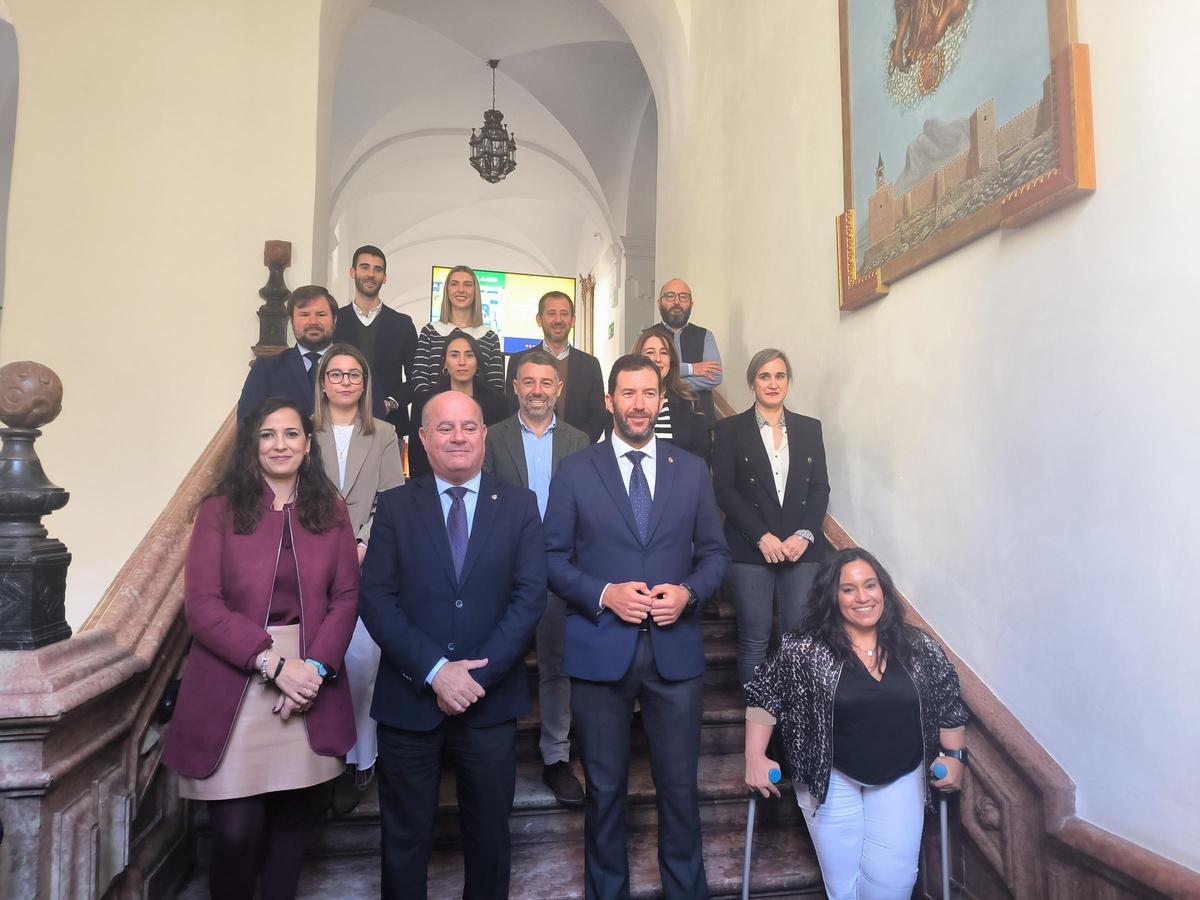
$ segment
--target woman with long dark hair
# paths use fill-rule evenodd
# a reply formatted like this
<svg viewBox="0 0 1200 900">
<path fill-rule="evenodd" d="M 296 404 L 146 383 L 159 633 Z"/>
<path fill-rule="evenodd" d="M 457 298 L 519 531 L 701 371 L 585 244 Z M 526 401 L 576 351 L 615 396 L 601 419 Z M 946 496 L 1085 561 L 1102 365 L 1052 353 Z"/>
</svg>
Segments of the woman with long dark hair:
<svg viewBox="0 0 1200 900">
<path fill-rule="evenodd" d="M 377 494 L 403 484 L 403 465 L 397 433 L 391 423 L 372 417 L 372 375 L 365 356 L 351 344 L 332 344 L 317 366 L 313 428 L 326 474 L 347 505 L 361 563 L 369 542 Z M 330 803 L 335 814 L 343 815 L 354 809 L 372 777 L 377 753 L 375 721 L 369 716 L 381 652 L 359 618 L 346 654 L 346 671 L 354 707 L 357 741 L 346 757 L 347 774 L 336 783 Z"/>
<path fill-rule="evenodd" d="M 780 794 L 768 774 L 779 765 L 765 754 L 775 726 L 780 727 L 783 753 L 820 862 L 825 888 L 832 899 L 869 897 L 908 900 L 915 882 L 925 808 L 933 808 L 928 782 L 935 762 L 945 765 L 946 775 L 932 781 L 933 787 L 949 792 L 960 789 L 965 767 L 964 730 L 969 715 L 959 695 L 958 674 L 935 639 L 904 621 L 904 614 L 890 576 L 869 552 L 855 548 L 834 553 L 819 571 L 799 632 L 785 634 L 778 650 L 746 686 L 748 701 L 745 741 L 746 784 L 764 796 Z"/>
<path fill-rule="evenodd" d="M 481 344 L 466 332 L 456 331 L 449 335 L 445 346 L 442 373 L 434 383 L 432 392 L 417 398 L 413 403 L 408 444 L 410 477 L 417 477 L 432 472 L 419 432 L 424 407 L 432 396 L 448 390 L 455 390 L 472 397 L 480 405 L 485 426 L 494 424 L 508 417 L 509 410 L 503 393 L 492 389 L 482 371 L 483 350 Z"/>
<path fill-rule="evenodd" d="M 454 332 L 462 332 L 472 337 L 477 342 L 479 374 L 490 389 L 501 394 L 505 391 L 503 369 L 504 361 L 497 333 L 485 324 L 477 274 L 469 266 L 458 265 L 449 270 L 443 285 L 443 297 L 438 318 L 425 325 L 419 333 L 414 359 L 412 386 L 414 398 L 435 393 L 438 377 L 444 369 L 446 345 Z"/>
<path fill-rule="evenodd" d="M 347 679 L 338 676 L 357 616 L 358 562 L 347 509 L 324 473 L 310 423 L 291 399 L 268 398 L 240 423 L 234 452 L 219 484 L 198 508 L 185 565 L 184 610 L 193 641 L 163 755 L 164 763 L 179 773 L 180 796 L 207 801 L 213 836 L 209 889 L 213 898 L 251 900 L 260 876 L 263 899 L 294 898 L 303 855 L 306 789 L 336 777 L 345 768 L 342 758 L 356 739 Z"/>
<path fill-rule="evenodd" d="M 765 659 L 778 610 L 779 633 L 796 629 L 826 547 L 822 532 L 830 492 L 821 422 L 793 412 L 784 406 L 793 376 L 789 360 L 782 351 L 767 348 L 753 355 L 745 375 L 755 403 L 743 413 L 721 420 L 714 430 L 713 477 L 717 501 L 725 515 L 724 532 L 733 558 L 728 578 L 737 618 L 737 662 L 740 682 L 747 683 Z"/>
</svg>

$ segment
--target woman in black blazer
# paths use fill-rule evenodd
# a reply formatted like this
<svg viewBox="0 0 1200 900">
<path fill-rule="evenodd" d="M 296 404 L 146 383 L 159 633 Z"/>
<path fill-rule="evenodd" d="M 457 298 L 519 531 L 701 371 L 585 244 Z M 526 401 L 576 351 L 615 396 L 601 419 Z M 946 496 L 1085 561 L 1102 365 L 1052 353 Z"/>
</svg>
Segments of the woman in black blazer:
<svg viewBox="0 0 1200 900">
<path fill-rule="evenodd" d="M 747 370 L 747 381 L 755 396 L 755 404 L 744 413 L 720 421 L 715 428 L 713 475 L 717 502 L 725 514 L 725 535 L 733 557 L 728 579 L 734 598 L 738 627 L 738 672 L 743 686 L 752 680 L 755 668 L 765 660 L 777 601 L 782 632 L 798 627 L 815 574 L 826 553 L 822 530 L 830 492 L 820 421 L 793 413 L 783 407 L 792 377 L 790 362 L 781 351 L 767 348 L 754 355 Z"/>
<path fill-rule="evenodd" d="M 670 441 L 677 446 L 698 456 L 707 464 L 711 462 L 711 445 L 712 423 L 695 402 L 695 393 L 679 378 L 680 364 L 673 342 L 660 328 L 653 327 L 643 330 L 630 353 L 648 357 L 658 365 L 662 378 L 664 403 L 655 424 L 655 435 Z"/>
<path fill-rule="evenodd" d="M 491 389 L 479 362 L 484 358 L 479 343 L 467 333 L 456 330 L 449 335 L 445 347 L 442 374 L 434 383 L 432 392 L 417 396 L 413 402 L 408 447 L 409 478 L 432 473 L 419 432 L 424 407 L 433 396 L 447 390 L 456 390 L 473 397 L 481 407 L 484 425 L 490 426 L 508 417 L 509 413 L 507 402 L 503 394 Z"/>
</svg>

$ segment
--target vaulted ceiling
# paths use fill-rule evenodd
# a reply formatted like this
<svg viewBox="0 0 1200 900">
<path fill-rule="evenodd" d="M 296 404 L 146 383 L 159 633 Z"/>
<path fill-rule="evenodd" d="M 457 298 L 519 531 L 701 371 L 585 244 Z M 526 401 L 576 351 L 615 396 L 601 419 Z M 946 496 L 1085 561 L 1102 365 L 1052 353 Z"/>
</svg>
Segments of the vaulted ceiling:
<svg viewBox="0 0 1200 900">
<path fill-rule="evenodd" d="M 330 153 L 330 283 L 345 294 L 350 253 L 363 242 L 380 245 L 389 255 L 388 303 L 413 315 L 418 324 L 426 319 L 430 265 L 464 263 L 480 268 L 573 275 L 586 270 L 625 234 L 649 241 L 654 235 L 657 111 L 645 70 L 627 35 L 598 0 L 377 0 L 351 28 L 341 53 L 333 108 Z M 490 58 L 500 58 L 495 101 L 518 142 L 517 170 L 497 186 L 486 183 L 467 164 L 469 135 L 491 103 Z"/>
</svg>

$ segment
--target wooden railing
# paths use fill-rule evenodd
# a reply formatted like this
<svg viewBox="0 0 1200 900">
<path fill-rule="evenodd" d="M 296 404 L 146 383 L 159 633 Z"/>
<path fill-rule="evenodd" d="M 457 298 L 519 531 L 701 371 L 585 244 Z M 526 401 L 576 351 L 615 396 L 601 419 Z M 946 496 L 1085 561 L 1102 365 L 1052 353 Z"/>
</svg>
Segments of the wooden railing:
<svg viewBox="0 0 1200 900">
<path fill-rule="evenodd" d="M 76 900 L 162 896 L 189 870 L 194 847 L 172 773 L 159 766 L 162 734 L 157 715 L 164 692 L 178 673 L 188 640 L 182 613 L 183 567 L 194 508 L 215 481 L 234 443 L 235 419 L 231 412 L 79 631 L 71 639 L 33 651 L 0 654 L 0 814 L 6 831 L 0 849 L 0 897 Z"/>
</svg>

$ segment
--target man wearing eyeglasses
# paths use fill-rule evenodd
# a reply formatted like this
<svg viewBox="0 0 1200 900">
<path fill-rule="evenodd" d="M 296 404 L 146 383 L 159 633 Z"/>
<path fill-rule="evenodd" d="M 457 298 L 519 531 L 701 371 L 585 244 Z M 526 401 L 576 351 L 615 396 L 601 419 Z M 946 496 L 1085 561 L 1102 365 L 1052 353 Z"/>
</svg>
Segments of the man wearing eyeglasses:
<svg viewBox="0 0 1200 900">
<path fill-rule="evenodd" d="M 697 403 L 710 422 L 714 420 L 715 414 L 712 392 L 722 381 L 721 357 L 713 334 L 709 330 L 689 322 L 693 307 L 693 297 L 689 285 L 681 279 L 671 279 L 664 284 L 658 298 L 661 321 L 652 327 L 669 331 L 681 361 L 681 378 L 697 395 Z"/>
</svg>

